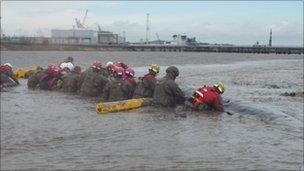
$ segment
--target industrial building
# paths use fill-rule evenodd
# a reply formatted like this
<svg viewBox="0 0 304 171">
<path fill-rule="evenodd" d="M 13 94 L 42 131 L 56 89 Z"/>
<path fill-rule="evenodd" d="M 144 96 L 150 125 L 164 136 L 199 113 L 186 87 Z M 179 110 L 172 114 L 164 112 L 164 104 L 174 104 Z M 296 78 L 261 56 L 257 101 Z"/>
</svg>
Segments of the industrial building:
<svg viewBox="0 0 304 171">
<path fill-rule="evenodd" d="M 51 42 L 49 43 L 56 44 L 81 44 L 85 45 L 92 44 L 97 44 L 97 36 L 96 31 L 92 30 L 80 29 L 72 29 L 66 30 L 52 29 L 51 32 Z"/>
<path fill-rule="evenodd" d="M 170 43 L 173 45 L 181 46 L 192 45 L 196 45 L 197 43 L 196 38 L 194 37 L 192 38 L 188 38 L 186 35 L 182 34 L 176 34 L 174 35 L 173 36 L 173 41 Z"/>
<path fill-rule="evenodd" d="M 119 44 L 124 44 L 125 42 L 125 37 L 122 37 L 119 35 L 109 31 L 102 31 L 99 24 L 98 23 L 98 27 L 99 31 L 91 30 L 87 29 L 85 25 L 85 21 L 88 13 L 88 10 L 86 10 L 85 14 L 82 20 L 75 18 L 76 24 L 73 28 L 73 29 L 66 30 L 52 29 L 51 32 L 51 39 L 50 43 L 55 44 L 69 44 L 90 45 L 95 45 L 100 44 L 104 45 Z M 75 28 L 76 25 L 76 30 Z"/>
<path fill-rule="evenodd" d="M 98 44 L 106 45 L 117 44 L 123 44 L 127 41 L 125 41 L 125 37 L 123 37 L 117 34 L 112 33 L 114 32 L 106 31 L 99 31 L 97 32 L 98 38 Z"/>
<path fill-rule="evenodd" d="M 63 30 L 54 29 L 52 30 L 51 31 L 51 39 L 50 43 L 55 44 L 72 44 L 87 45 L 100 44 L 104 45 L 119 44 L 124 44 L 125 42 L 125 38 L 119 35 L 109 31 L 98 31 L 81 29 L 77 29 Z"/>
<path fill-rule="evenodd" d="M 82 23 L 79 18 L 75 18 L 76 24 L 76 30 L 74 25 L 73 28 L 73 29 L 62 30 L 58 29 L 52 29 L 51 32 L 51 39 L 50 43 L 55 44 L 78 44 L 82 45 L 97 44 L 97 36 L 96 31 L 86 29 L 85 25 L 85 21 L 87 16 L 88 11 L 87 9 L 83 18 Z"/>
</svg>

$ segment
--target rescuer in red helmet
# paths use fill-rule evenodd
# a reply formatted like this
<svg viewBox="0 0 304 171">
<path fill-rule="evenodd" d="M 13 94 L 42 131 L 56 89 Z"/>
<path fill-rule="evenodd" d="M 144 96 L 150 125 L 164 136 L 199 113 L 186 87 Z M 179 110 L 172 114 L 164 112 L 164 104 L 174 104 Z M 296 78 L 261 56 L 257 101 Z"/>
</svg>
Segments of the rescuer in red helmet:
<svg viewBox="0 0 304 171">
<path fill-rule="evenodd" d="M 224 93 L 226 88 L 222 82 L 218 81 L 212 86 L 207 86 L 205 85 L 197 89 L 193 94 L 187 101 L 186 105 L 189 107 L 190 107 L 195 110 L 210 110 L 223 111 L 223 104 L 221 94 L 223 94 Z"/>
<path fill-rule="evenodd" d="M 128 99 L 128 91 L 126 88 L 125 83 L 123 78 L 124 74 L 124 69 L 121 67 L 115 67 L 114 78 L 106 84 L 106 85 L 103 92 L 103 100 L 108 102 L 113 101 L 118 101 Z"/>
<path fill-rule="evenodd" d="M 84 72 L 81 73 L 78 87 L 80 87 L 80 89 L 79 91 L 81 96 L 86 96 L 95 97 L 102 96 L 103 89 L 106 84 L 108 81 L 108 80 L 103 74 L 103 70 L 102 63 L 98 60 L 97 60 L 92 63 L 90 68 L 89 68 Z"/>
</svg>

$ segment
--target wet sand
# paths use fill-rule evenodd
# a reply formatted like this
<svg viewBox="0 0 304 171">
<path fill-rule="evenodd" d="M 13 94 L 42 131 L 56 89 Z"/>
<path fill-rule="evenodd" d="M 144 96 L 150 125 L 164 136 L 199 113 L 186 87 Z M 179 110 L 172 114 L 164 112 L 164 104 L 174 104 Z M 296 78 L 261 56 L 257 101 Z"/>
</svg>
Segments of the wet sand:
<svg viewBox="0 0 304 171">
<path fill-rule="evenodd" d="M 65 93 L 37 90 L 28 90 L 26 86 L 26 80 L 20 80 L 21 86 L 10 88 L 8 92 L 1 92 L 1 169 L 91 169 L 124 170 L 130 169 L 143 170 L 159 169 L 204 170 L 210 169 L 225 170 L 229 169 L 234 170 L 254 169 L 269 170 L 299 170 L 302 165 L 303 157 L 303 96 L 282 96 L 282 93 L 303 92 L 303 57 L 298 55 L 208 53 L 116 52 L 55 52 L 35 51 L 31 52 L 15 51 L 1 51 L 1 63 L 10 62 L 15 67 L 28 67 L 36 65 L 46 66 L 51 63 L 58 63 L 71 54 L 74 58 L 75 64 L 87 68 L 94 59 L 99 59 L 104 63 L 110 60 L 115 61 L 120 60 L 135 68 L 136 76 L 140 76 L 146 72 L 146 66 L 151 63 L 157 63 L 161 65 L 161 72 L 158 78 L 163 77 L 166 66 L 175 65 L 180 69 L 180 76 L 176 81 L 188 96 L 199 86 L 221 80 L 226 84 L 227 88 L 223 98 L 231 102 L 224 107 L 234 115 L 228 115 L 224 113 L 196 112 L 188 112 L 185 117 L 177 117 L 172 110 L 158 109 L 147 107 L 130 111 L 104 115 L 97 115 L 94 108 L 98 99 L 86 98 Z"/>
</svg>

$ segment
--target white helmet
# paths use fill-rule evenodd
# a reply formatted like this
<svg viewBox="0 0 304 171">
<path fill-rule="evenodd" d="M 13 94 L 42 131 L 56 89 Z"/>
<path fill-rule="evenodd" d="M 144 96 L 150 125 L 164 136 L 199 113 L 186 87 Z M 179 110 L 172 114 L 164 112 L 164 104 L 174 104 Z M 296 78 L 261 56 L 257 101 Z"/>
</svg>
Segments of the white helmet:
<svg viewBox="0 0 304 171">
<path fill-rule="evenodd" d="M 70 69 L 71 72 L 74 68 L 74 65 L 70 62 L 68 62 L 67 64 L 66 62 L 66 67 Z"/>
<path fill-rule="evenodd" d="M 64 62 L 60 64 L 60 68 L 63 69 L 67 67 L 67 63 L 65 62 Z"/>
<path fill-rule="evenodd" d="M 111 66 L 109 65 L 113 65 L 113 62 L 110 61 L 106 63 L 106 67 Z"/>
<path fill-rule="evenodd" d="M 11 68 L 12 68 L 12 65 L 10 63 L 6 63 L 3 65 L 8 66 Z"/>
</svg>

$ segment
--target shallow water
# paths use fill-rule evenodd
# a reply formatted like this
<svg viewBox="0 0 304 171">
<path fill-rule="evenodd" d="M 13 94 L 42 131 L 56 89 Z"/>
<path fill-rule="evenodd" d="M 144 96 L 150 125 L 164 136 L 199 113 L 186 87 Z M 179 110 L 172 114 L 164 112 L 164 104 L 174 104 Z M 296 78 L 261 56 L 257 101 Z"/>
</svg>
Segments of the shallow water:
<svg viewBox="0 0 304 171">
<path fill-rule="evenodd" d="M 252 54 L 206 53 L 118 52 L 51 52 L 41 51 L 29 52 L 3 51 L 1 55 L 1 63 L 10 62 L 15 67 L 28 67 L 40 64 L 44 67 L 51 63 L 58 63 L 69 55 L 74 57 L 75 63 L 86 69 L 94 59 L 100 59 L 105 63 L 109 60 L 120 60 L 136 68 L 136 76 L 140 76 L 146 72 L 146 65 L 153 63 L 161 64 L 161 71 L 159 78 L 163 77 L 166 66 L 175 65 L 180 68 L 180 76 L 176 81 L 189 96 L 194 89 L 203 84 L 211 84 L 218 80 L 222 80 L 227 86 L 227 90 L 223 96 L 224 100 L 231 100 L 224 108 L 233 114 L 207 112 L 203 113 L 191 112 L 186 113 L 186 117 L 179 117 L 174 109 L 156 109 L 152 107 L 147 107 L 125 112 L 102 115 L 95 114 L 95 103 L 100 99 L 86 98 L 66 93 L 36 90 L 28 90 L 26 86 L 26 80 L 20 80 L 21 85 L 10 89 L 6 92 L 1 92 L 1 169 L 104 169 L 108 170 L 145 169 L 179 169 L 183 170 L 202 169 L 238 170 L 249 169 L 276 170 L 300 170 L 303 159 L 303 96 L 296 97 L 280 96 L 285 92 L 303 92 L 303 57 L 296 55 Z"/>
</svg>

